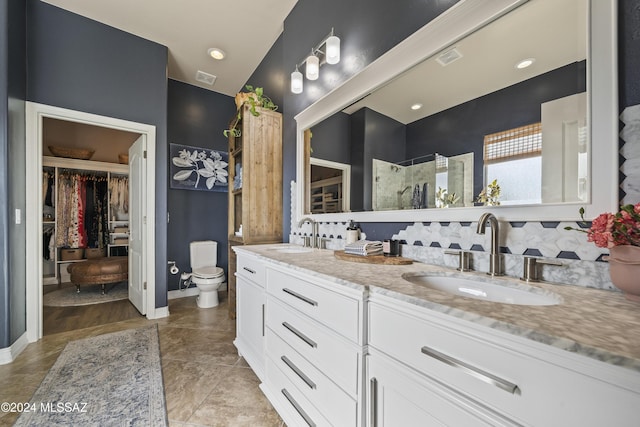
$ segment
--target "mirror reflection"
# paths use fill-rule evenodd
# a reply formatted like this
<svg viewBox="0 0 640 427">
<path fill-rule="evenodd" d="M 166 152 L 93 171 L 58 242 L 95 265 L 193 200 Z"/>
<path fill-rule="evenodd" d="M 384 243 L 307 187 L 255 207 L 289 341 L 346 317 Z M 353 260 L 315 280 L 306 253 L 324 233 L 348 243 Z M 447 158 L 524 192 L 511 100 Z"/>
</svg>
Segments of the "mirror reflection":
<svg viewBox="0 0 640 427">
<path fill-rule="evenodd" d="M 363 98 L 312 127 L 305 138 L 310 159 L 306 175 L 307 188 L 323 187 L 322 196 L 307 193 L 307 213 L 463 207 L 472 206 L 588 202 L 590 193 L 589 134 L 587 123 L 587 0 L 531 0 L 424 61 Z M 316 181 L 328 180 L 340 184 L 329 189 Z M 323 197 L 329 202 L 322 206 L 317 201 Z"/>
</svg>

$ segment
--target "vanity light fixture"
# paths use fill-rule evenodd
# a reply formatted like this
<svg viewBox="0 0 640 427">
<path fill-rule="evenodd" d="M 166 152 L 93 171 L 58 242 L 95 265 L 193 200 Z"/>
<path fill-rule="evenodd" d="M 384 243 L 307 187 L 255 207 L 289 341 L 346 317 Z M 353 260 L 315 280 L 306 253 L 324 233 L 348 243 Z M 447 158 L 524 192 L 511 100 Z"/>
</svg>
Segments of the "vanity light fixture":
<svg viewBox="0 0 640 427">
<path fill-rule="evenodd" d="M 297 94 L 302 93 L 303 89 L 303 77 L 302 73 L 298 70 L 298 66 L 296 65 L 295 71 L 291 74 L 291 92 L 295 94 Z"/>
<path fill-rule="evenodd" d="M 522 69 L 526 68 L 530 66 L 535 62 L 535 58 L 526 58 L 528 59 L 524 59 L 518 62 L 515 66 L 516 69 Z"/>
<path fill-rule="evenodd" d="M 315 47 L 311 49 L 311 53 L 304 59 L 299 62 L 295 67 L 295 71 L 291 73 L 291 92 L 295 94 L 303 93 L 303 78 L 302 74 L 299 70 L 300 67 L 305 66 L 305 75 L 308 80 L 315 80 L 319 78 L 320 67 L 324 64 L 337 64 L 340 60 L 340 39 L 334 33 L 333 27 L 330 33 L 325 37 Z"/>
<path fill-rule="evenodd" d="M 326 40 L 326 62 L 331 65 L 336 64 L 340 61 L 340 39 L 333 34 L 333 27 L 331 33 Z"/>
<path fill-rule="evenodd" d="M 222 49 L 216 48 L 212 48 L 208 49 L 208 55 L 217 60 L 221 60 L 225 58 L 226 54 L 225 53 Z"/>
<path fill-rule="evenodd" d="M 311 54 L 307 58 L 305 62 L 306 64 L 306 78 L 309 80 L 314 80 L 318 79 L 319 75 L 319 68 L 320 66 L 319 59 L 312 50 Z"/>
<path fill-rule="evenodd" d="M 414 110 L 418 110 L 422 108 L 423 104 L 419 103 L 414 103 L 416 104 L 411 105 L 411 109 Z"/>
</svg>

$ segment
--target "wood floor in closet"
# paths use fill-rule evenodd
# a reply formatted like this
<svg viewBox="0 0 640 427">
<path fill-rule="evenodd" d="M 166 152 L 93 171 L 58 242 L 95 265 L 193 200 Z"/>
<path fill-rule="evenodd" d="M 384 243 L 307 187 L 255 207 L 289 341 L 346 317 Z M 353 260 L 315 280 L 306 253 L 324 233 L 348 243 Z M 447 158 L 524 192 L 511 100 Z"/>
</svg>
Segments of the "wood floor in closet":
<svg viewBox="0 0 640 427">
<path fill-rule="evenodd" d="M 91 327 L 138 318 L 144 318 L 127 299 L 108 303 L 96 304 L 83 306 L 61 307 L 57 307 L 43 306 L 43 335 L 48 335 Z M 70 282 L 61 286 L 73 286 Z M 52 290 L 58 289 L 55 286 Z"/>
</svg>

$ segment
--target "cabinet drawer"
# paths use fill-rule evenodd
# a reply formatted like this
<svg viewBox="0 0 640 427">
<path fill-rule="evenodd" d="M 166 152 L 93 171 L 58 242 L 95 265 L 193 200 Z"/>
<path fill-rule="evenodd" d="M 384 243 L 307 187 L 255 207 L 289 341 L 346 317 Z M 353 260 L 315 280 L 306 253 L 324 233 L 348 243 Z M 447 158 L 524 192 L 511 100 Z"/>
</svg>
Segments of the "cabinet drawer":
<svg viewBox="0 0 640 427">
<path fill-rule="evenodd" d="M 351 396 L 355 397 L 357 393 L 358 369 L 360 355 L 355 346 L 326 328 L 287 307 L 268 294 L 266 314 L 267 336 L 275 332 L 278 336 L 335 382 Z"/>
<path fill-rule="evenodd" d="M 242 254 L 237 256 L 237 274 L 241 276 L 249 279 L 262 286 L 264 286 L 265 278 L 265 265 L 261 260 Z"/>
<path fill-rule="evenodd" d="M 274 333 L 269 332 L 266 339 L 267 354 L 269 358 L 298 389 L 333 425 L 342 426 L 356 425 L 357 414 L 355 400 L 342 390 L 311 363 L 303 357 Z"/>
<path fill-rule="evenodd" d="M 270 294 L 314 319 L 326 325 L 354 342 L 359 342 L 360 316 L 360 305 L 358 300 L 334 292 L 312 283 L 275 270 L 267 269 L 267 289 Z"/>
<path fill-rule="evenodd" d="M 465 394 L 482 403 L 527 425 L 569 425 L 594 426 L 612 424 L 611 414 L 616 414 L 614 424 L 618 426 L 633 425 L 637 420 L 631 412 L 640 405 L 640 395 L 620 388 L 614 385 L 557 365 L 527 355 L 517 350 L 513 343 L 507 347 L 453 327 L 401 312 L 372 302 L 369 306 L 369 329 L 370 345 L 434 379 Z"/>
<path fill-rule="evenodd" d="M 270 358 L 266 359 L 266 381 L 264 385 L 267 391 L 267 396 L 287 425 L 292 426 L 306 426 L 315 427 L 332 426 L 329 422 L 297 388 L 278 367 L 274 364 Z"/>
<path fill-rule="evenodd" d="M 417 374 L 412 370 L 383 355 L 377 354 L 367 356 L 368 385 L 370 405 L 368 413 L 371 419 L 370 425 L 380 427 L 473 426 L 515 427 L 520 425 L 487 410 L 484 406 L 474 402 L 427 378 Z"/>
</svg>

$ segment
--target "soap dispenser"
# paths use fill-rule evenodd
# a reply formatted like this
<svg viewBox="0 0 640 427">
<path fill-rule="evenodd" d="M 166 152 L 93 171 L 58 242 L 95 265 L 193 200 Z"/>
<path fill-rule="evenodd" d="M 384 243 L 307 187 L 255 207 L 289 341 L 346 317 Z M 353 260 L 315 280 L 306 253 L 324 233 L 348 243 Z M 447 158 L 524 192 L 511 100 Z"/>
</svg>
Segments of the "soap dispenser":
<svg viewBox="0 0 640 427">
<path fill-rule="evenodd" d="M 350 244 L 355 242 L 359 240 L 360 230 L 353 222 L 351 219 L 350 221 L 346 231 L 346 244 Z"/>
</svg>

